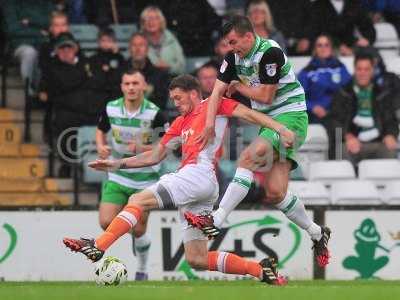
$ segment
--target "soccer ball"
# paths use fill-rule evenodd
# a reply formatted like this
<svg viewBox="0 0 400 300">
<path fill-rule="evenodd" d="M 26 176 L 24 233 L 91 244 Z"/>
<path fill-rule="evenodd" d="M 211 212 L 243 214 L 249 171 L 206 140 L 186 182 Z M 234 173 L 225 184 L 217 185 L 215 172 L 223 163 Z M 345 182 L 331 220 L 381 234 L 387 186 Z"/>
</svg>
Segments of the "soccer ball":
<svg viewBox="0 0 400 300">
<path fill-rule="evenodd" d="M 123 262 L 119 258 L 109 256 L 101 260 L 96 264 L 95 271 L 95 280 L 97 284 L 102 285 L 117 285 L 121 284 L 127 280 L 127 269 Z"/>
</svg>

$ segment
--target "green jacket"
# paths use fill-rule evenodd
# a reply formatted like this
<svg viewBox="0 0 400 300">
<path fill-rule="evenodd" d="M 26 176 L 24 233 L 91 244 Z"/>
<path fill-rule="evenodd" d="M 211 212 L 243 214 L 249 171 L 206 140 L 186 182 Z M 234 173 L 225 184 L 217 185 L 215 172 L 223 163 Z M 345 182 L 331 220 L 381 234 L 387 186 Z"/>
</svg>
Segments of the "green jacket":
<svg viewBox="0 0 400 300">
<path fill-rule="evenodd" d="M 44 41 L 45 37 L 41 31 L 43 30 L 47 30 L 49 25 L 49 18 L 51 13 L 54 9 L 53 1 L 49 0 L 8 0 L 3 2 L 3 10 L 5 27 L 5 31 L 12 48 L 15 48 L 23 44 L 31 45 L 37 47 Z M 23 19 L 28 19 L 29 21 L 28 25 L 21 24 Z"/>
<path fill-rule="evenodd" d="M 156 47 L 150 43 L 149 46 L 149 52 L 148 56 L 152 63 L 156 65 L 160 59 L 164 61 L 170 65 L 169 74 L 181 74 L 185 72 L 185 59 L 183 51 L 181 46 L 179 42 L 175 36 L 167 29 L 165 29 L 161 42 L 161 46 L 159 52 Z"/>
</svg>

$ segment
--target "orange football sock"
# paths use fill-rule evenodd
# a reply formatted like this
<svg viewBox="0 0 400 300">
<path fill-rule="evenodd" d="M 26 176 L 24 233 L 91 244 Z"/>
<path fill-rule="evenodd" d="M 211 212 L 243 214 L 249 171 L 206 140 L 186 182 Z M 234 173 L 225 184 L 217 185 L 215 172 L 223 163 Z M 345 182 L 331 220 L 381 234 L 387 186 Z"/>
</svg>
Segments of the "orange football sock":
<svg viewBox="0 0 400 300">
<path fill-rule="evenodd" d="M 260 264 L 252 260 L 248 260 L 244 258 L 231 253 L 223 252 L 212 251 L 208 253 L 208 269 L 211 271 L 219 271 L 223 273 L 232 274 L 246 275 L 248 274 L 260 279 L 262 275 L 262 268 Z"/>
<path fill-rule="evenodd" d="M 103 234 L 99 236 L 96 240 L 96 247 L 101 250 L 105 251 L 107 249 L 119 238 L 123 235 L 131 230 L 137 223 L 140 219 L 143 212 L 142 208 L 134 204 L 127 204 L 124 208 L 112 221 Z"/>
</svg>

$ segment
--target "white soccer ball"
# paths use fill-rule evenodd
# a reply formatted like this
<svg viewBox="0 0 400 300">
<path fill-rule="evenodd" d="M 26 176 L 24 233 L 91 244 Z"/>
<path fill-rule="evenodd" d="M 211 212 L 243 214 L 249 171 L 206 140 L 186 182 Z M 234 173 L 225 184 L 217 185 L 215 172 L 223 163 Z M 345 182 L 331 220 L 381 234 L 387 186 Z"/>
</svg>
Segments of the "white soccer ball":
<svg viewBox="0 0 400 300">
<path fill-rule="evenodd" d="M 95 280 L 97 284 L 102 285 L 117 285 L 121 284 L 127 280 L 127 269 L 123 262 L 119 258 L 109 256 L 101 260 L 96 264 L 95 271 Z"/>
</svg>

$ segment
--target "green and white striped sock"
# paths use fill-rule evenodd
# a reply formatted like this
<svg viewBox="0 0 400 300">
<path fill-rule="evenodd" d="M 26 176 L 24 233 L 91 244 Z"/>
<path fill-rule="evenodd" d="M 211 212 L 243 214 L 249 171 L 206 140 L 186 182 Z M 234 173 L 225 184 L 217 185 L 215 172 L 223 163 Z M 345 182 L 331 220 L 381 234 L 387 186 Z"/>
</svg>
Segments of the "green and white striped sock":
<svg viewBox="0 0 400 300">
<path fill-rule="evenodd" d="M 133 238 L 135 239 L 134 243 L 136 256 L 137 258 L 137 272 L 147 273 L 148 271 L 148 263 L 149 252 L 151 244 L 151 240 L 146 233 L 145 234 L 138 238 Z"/>
<path fill-rule="evenodd" d="M 275 205 L 278 209 L 282 211 L 287 217 L 290 220 L 301 228 L 307 231 L 313 240 L 319 240 L 321 237 L 321 227 L 316 224 L 313 221 L 307 213 L 304 205 L 302 201 L 295 195 L 289 190 L 288 190 L 284 199 L 279 203 Z"/>
<path fill-rule="evenodd" d="M 253 178 L 253 172 L 247 169 L 243 168 L 237 168 L 235 175 L 232 181 L 229 185 L 219 205 L 219 208 L 215 211 L 213 215 L 214 219 L 214 225 L 220 229 L 226 218 L 245 197 L 250 189 Z"/>
</svg>

